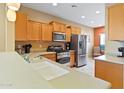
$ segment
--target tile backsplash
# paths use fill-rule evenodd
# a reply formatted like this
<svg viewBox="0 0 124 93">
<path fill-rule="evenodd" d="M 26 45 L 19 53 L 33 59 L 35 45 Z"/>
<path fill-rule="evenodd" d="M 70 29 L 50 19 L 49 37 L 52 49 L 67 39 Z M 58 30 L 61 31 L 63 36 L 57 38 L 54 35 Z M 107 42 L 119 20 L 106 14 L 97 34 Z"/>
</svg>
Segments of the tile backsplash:
<svg viewBox="0 0 124 93">
<path fill-rule="evenodd" d="M 106 43 L 105 50 L 106 54 L 111 55 L 119 55 L 120 53 L 118 50 L 119 47 L 124 47 L 124 42 L 119 41 L 121 42 L 117 41 L 107 41 Z"/>
<path fill-rule="evenodd" d="M 48 46 L 53 44 L 56 45 L 60 45 L 64 47 L 64 43 L 60 42 L 50 42 L 36 41 L 16 41 L 15 46 L 16 49 L 18 45 L 22 45 L 20 46 L 27 44 L 31 44 L 32 45 L 31 52 L 42 52 L 46 51 Z"/>
</svg>

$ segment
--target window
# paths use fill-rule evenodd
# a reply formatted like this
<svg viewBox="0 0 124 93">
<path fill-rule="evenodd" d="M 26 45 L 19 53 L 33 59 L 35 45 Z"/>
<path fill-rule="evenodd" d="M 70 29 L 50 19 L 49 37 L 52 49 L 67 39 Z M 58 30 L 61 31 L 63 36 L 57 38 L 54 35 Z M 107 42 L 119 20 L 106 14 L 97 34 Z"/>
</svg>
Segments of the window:
<svg viewBox="0 0 124 93">
<path fill-rule="evenodd" d="M 100 35 L 100 49 L 103 50 L 105 49 L 105 34 L 103 33 L 101 34 Z"/>
</svg>

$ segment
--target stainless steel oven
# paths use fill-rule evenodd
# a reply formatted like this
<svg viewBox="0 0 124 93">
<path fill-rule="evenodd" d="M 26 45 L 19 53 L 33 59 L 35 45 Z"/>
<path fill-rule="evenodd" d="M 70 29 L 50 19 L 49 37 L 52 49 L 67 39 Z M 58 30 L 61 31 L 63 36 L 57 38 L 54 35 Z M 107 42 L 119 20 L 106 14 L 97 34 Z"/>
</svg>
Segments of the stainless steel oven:
<svg viewBox="0 0 124 93">
<path fill-rule="evenodd" d="M 65 41 L 66 39 L 66 34 L 65 33 L 57 32 L 53 32 L 53 41 Z"/>
<path fill-rule="evenodd" d="M 63 52 L 57 53 L 57 62 L 61 64 L 67 63 L 70 62 L 70 52 L 69 51 L 67 52 Z"/>
<path fill-rule="evenodd" d="M 50 52 L 56 52 L 56 59 L 58 63 L 62 64 L 70 62 L 70 51 L 68 50 L 63 50 L 63 47 L 58 45 L 50 45 L 49 47 L 48 45 L 47 51 Z"/>
</svg>

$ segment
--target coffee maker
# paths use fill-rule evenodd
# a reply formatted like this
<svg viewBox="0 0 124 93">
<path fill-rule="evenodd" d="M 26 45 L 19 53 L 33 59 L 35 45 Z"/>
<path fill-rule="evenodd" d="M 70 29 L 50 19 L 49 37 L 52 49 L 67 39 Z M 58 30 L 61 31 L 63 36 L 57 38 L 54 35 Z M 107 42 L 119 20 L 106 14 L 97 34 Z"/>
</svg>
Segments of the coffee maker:
<svg viewBox="0 0 124 93">
<path fill-rule="evenodd" d="M 26 53 L 30 53 L 30 50 L 32 46 L 31 44 L 27 44 L 23 45 L 23 46 L 25 54 Z"/>
<path fill-rule="evenodd" d="M 124 57 L 124 47 L 120 47 L 119 46 L 118 51 L 121 52 L 121 55 L 117 56 L 120 57 Z"/>
</svg>

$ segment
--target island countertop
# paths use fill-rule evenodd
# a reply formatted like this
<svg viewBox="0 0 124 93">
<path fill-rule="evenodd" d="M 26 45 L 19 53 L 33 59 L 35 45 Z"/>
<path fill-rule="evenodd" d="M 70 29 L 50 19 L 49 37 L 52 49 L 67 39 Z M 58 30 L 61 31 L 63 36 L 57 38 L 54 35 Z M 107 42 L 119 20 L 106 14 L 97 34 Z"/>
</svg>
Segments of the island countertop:
<svg viewBox="0 0 124 93">
<path fill-rule="evenodd" d="M 0 88 L 21 88 L 40 89 L 38 88 L 45 89 L 58 88 L 65 89 L 70 88 L 91 89 L 99 89 L 110 88 L 111 86 L 111 84 L 110 83 L 105 81 L 91 76 L 84 73 L 78 72 L 73 70 L 66 69 L 68 70 L 71 72 L 67 74 L 49 81 L 41 77 L 30 65 L 32 63 L 27 63 L 22 57 L 15 52 L 3 52 L 1 53 L 0 54 L 0 77 L 1 75 L 0 82 Z M 60 66 L 60 64 L 56 64 L 58 63 L 52 61 L 53 64 Z M 45 60 L 50 61 L 49 59 L 43 58 Z M 65 67 L 61 66 L 62 68 L 67 69 Z M 37 62 L 36 64 L 38 64 Z"/>
<path fill-rule="evenodd" d="M 95 57 L 95 60 L 99 60 L 113 63 L 119 64 L 123 64 L 124 66 L 124 57 L 120 57 L 108 55 L 101 55 L 103 56 Z"/>
</svg>

